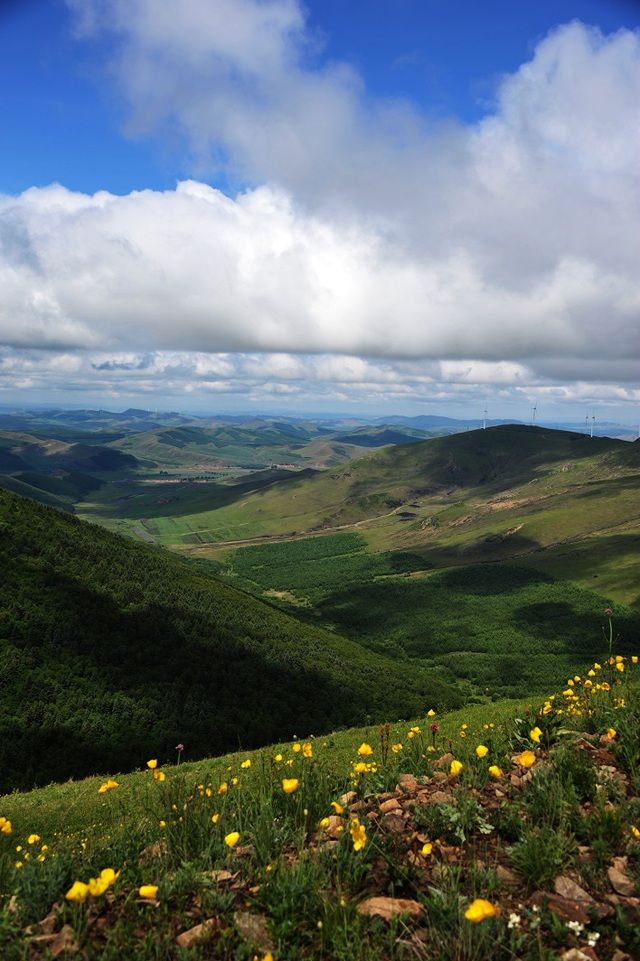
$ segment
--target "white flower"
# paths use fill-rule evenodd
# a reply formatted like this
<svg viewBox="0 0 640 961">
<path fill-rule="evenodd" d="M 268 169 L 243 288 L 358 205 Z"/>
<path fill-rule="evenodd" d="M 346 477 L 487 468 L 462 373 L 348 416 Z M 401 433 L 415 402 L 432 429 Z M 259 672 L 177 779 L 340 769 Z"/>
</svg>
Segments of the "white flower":
<svg viewBox="0 0 640 961">
<path fill-rule="evenodd" d="M 593 947 L 595 946 L 600 937 L 600 932 L 594 932 L 588 935 L 587 942 L 588 946 Z"/>
<path fill-rule="evenodd" d="M 512 912 L 509 916 L 508 924 L 508 928 L 511 929 L 519 927 L 521 923 L 521 918 L 519 914 Z"/>
<path fill-rule="evenodd" d="M 567 921 L 567 927 L 571 930 L 577 935 L 581 934 L 584 929 L 584 925 L 577 921 Z"/>
</svg>

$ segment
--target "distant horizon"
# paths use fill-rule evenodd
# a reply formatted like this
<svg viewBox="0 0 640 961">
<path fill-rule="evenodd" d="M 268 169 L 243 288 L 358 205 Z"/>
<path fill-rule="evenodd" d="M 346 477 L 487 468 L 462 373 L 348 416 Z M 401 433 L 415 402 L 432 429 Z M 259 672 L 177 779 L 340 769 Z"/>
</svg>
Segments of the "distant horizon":
<svg viewBox="0 0 640 961">
<path fill-rule="evenodd" d="M 483 424 L 483 411 L 473 415 L 458 415 L 430 410 L 407 413 L 395 412 L 379 413 L 362 411 L 303 409 L 293 412 L 276 407 L 270 409 L 262 407 L 197 409 L 184 407 L 149 407 L 135 404 L 94 406 L 89 404 L 21 403 L 13 404 L 0 403 L 0 412 L 31 413 L 58 411 L 68 412 L 83 411 L 91 413 L 122 414 L 128 411 L 139 411 L 154 417 L 173 415 L 202 419 L 220 417 L 282 418 L 292 420 L 361 420 L 366 423 L 379 422 L 384 424 L 398 418 L 406 419 L 429 418 L 448 420 L 461 424 L 468 423 Z M 524 426 L 551 427 L 558 425 L 585 429 L 585 418 L 573 420 L 569 418 L 556 417 L 547 419 L 537 416 L 534 424 L 530 419 L 503 414 L 493 415 L 488 411 L 486 421 L 488 426 L 512 423 Z M 616 426 L 638 432 L 638 423 L 596 417 L 594 426 Z"/>
</svg>

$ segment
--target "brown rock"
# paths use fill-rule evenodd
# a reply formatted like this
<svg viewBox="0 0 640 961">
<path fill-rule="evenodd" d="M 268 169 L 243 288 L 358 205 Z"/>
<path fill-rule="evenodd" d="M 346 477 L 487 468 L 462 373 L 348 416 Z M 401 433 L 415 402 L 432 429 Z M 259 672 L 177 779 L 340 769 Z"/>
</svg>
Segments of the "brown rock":
<svg viewBox="0 0 640 961">
<path fill-rule="evenodd" d="M 554 892 L 564 898 L 576 901 L 581 901 L 587 903 L 594 903 L 594 899 L 572 879 L 566 876 L 558 876 L 554 882 Z"/>
<path fill-rule="evenodd" d="M 593 911 L 599 920 L 610 917 L 615 913 L 611 907 L 597 902 L 588 902 L 566 898 L 551 892 L 538 891 L 531 897 L 531 903 L 540 906 L 547 906 L 549 910 L 568 921 L 576 921 L 585 925 L 590 922 Z"/>
<path fill-rule="evenodd" d="M 371 897 L 360 903 L 357 908 L 358 912 L 363 915 L 380 917 L 385 920 L 389 920 L 400 915 L 407 914 L 413 917 L 418 917 L 423 914 L 424 907 L 414 900 L 378 896 L 380 897 Z"/>
<path fill-rule="evenodd" d="M 384 814 L 388 814 L 394 812 L 399 812 L 403 810 L 400 804 L 397 799 L 393 798 L 382 802 L 379 806 L 380 812 Z"/>
<path fill-rule="evenodd" d="M 234 881 L 238 876 L 239 872 L 234 872 L 234 873 L 222 869 L 220 870 L 213 870 L 207 873 L 207 877 L 209 877 L 217 884 Z"/>
<path fill-rule="evenodd" d="M 418 789 L 418 783 L 415 777 L 411 774 L 402 774 L 398 781 L 398 786 L 405 794 L 415 794 Z"/>
<path fill-rule="evenodd" d="M 345 826 L 345 822 L 343 817 L 336 815 L 332 815 L 327 818 L 328 824 L 323 830 L 323 835 L 331 840 L 337 840 L 344 831 Z"/>
<path fill-rule="evenodd" d="M 631 956 L 625 952 L 621 951 L 620 949 L 616 949 L 613 954 L 611 961 L 632 961 Z"/>
<path fill-rule="evenodd" d="M 607 873 L 609 881 L 614 890 L 619 894 L 626 897 L 632 896 L 635 891 L 635 885 L 625 873 L 616 866 L 613 866 L 608 869 Z"/>
<path fill-rule="evenodd" d="M 592 953 L 587 953 L 583 950 L 576 948 L 571 948 L 563 953 L 561 956 L 562 961 L 592 961 L 593 957 L 594 957 Z"/>
<path fill-rule="evenodd" d="M 437 769 L 442 769 L 449 766 L 453 759 L 453 755 L 449 752 L 437 759 L 433 761 L 433 767 Z"/>
<path fill-rule="evenodd" d="M 435 791 L 430 795 L 430 799 L 431 803 L 436 804 L 450 804 L 454 803 L 454 798 L 452 794 L 448 792 L 440 791 Z"/>
<path fill-rule="evenodd" d="M 497 878 L 501 885 L 508 886 L 516 886 L 520 883 L 520 879 L 516 872 L 507 867 L 499 864 L 496 870 Z"/>
<path fill-rule="evenodd" d="M 208 919 L 177 936 L 176 943 L 180 948 L 190 948 L 199 943 L 209 939 L 217 923 L 216 919 Z"/>
<path fill-rule="evenodd" d="M 343 807 L 348 806 L 357 800 L 357 793 L 354 791 L 348 791 L 339 798 L 339 802 Z"/>
<path fill-rule="evenodd" d="M 274 947 L 267 928 L 267 921 L 264 916 L 251 913 L 247 911 L 242 911 L 234 913 L 234 920 L 236 928 L 243 938 L 255 947 L 264 952 L 273 951 Z"/>
<path fill-rule="evenodd" d="M 394 833 L 405 833 L 407 822 L 407 817 L 394 812 L 385 815 L 385 819 L 384 823 L 388 830 Z"/>
</svg>

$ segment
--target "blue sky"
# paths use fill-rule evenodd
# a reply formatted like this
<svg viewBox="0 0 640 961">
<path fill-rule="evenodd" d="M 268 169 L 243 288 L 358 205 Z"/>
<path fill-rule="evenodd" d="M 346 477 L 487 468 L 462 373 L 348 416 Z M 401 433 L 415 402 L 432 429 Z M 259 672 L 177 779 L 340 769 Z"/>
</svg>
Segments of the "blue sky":
<svg viewBox="0 0 640 961">
<path fill-rule="evenodd" d="M 123 111 L 112 88 L 105 84 L 100 65 L 108 56 L 109 45 L 101 38 L 87 47 L 73 39 L 72 17 L 63 0 L 18 0 L 8 3 L 1 14 L 0 88 L 12 93 L 3 100 L 0 159 L 0 190 L 11 193 L 57 181 L 74 190 L 89 192 L 105 189 L 119 194 L 142 188 L 167 189 L 192 172 L 184 146 L 123 135 Z M 500 76 L 516 69 L 531 53 L 535 43 L 555 25 L 577 19 L 600 26 L 605 32 L 640 27 L 640 4 L 610 0 L 558 0 L 543 2 L 496 0 L 484 5 L 474 0 L 348 0 L 316 0 L 306 5 L 318 43 L 316 59 L 348 61 L 356 66 L 373 96 L 410 98 L 436 119 L 454 116 L 471 123 L 487 111 Z M 214 183 L 226 187 L 224 178 L 211 178 Z"/>
<path fill-rule="evenodd" d="M 5 94 L 0 139 L 0 233 L 11 256 L 20 251 L 20 277 L 7 253 L 11 296 L 0 319 L 0 403 L 85 401 L 190 408 L 301 405 L 306 409 L 428 410 L 469 416 L 490 397 L 503 414 L 524 415 L 534 400 L 552 416 L 582 419 L 584 407 L 632 420 L 640 398 L 637 371 L 637 231 L 631 214 L 638 195 L 637 86 L 640 69 L 640 4 L 632 2 L 445 2 L 441 0 L 234 0 L 158 0 L 155 9 L 145 0 L 17 0 L 0 6 L 0 83 Z M 134 282 L 122 249 L 135 252 L 142 266 Z M 145 191 L 122 205 L 114 196 Z M 61 194 L 41 189 L 54 182 L 66 188 Z M 193 253 L 175 264 L 193 238 Z M 196 182 L 175 194 L 177 181 Z M 109 201 L 89 199 L 102 190 Z M 245 278 L 231 290 L 229 278 Z"/>
</svg>

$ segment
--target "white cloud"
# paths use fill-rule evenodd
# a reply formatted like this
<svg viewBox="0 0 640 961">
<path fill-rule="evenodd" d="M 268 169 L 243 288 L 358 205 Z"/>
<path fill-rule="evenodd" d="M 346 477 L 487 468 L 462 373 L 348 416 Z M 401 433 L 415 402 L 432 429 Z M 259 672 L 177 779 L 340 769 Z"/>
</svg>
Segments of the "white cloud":
<svg viewBox="0 0 640 961">
<path fill-rule="evenodd" d="M 231 198 L 196 180 L 180 183 L 175 191 L 86 196 L 54 186 L 0 199 L 0 341 L 17 349 L 44 348 L 109 353 L 99 377 L 162 378 L 163 384 L 217 385 L 226 382 L 286 386 L 303 377 L 342 391 L 439 384 L 445 395 L 491 384 L 515 390 L 532 385 L 639 382 L 634 360 L 640 355 L 640 37 L 627 31 L 607 37 L 576 22 L 558 29 L 537 45 L 532 59 L 499 85 L 493 110 L 477 124 L 433 127 L 413 106 L 369 99 L 359 77 L 348 65 L 322 65 L 296 0 L 182 0 L 177 16 L 173 0 L 72 0 L 81 32 L 112 31 L 115 54 L 110 69 L 128 106 L 130 130 L 146 135 L 178 130 L 203 174 L 224 166 L 231 177 L 258 184 Z"/>
</svg>

